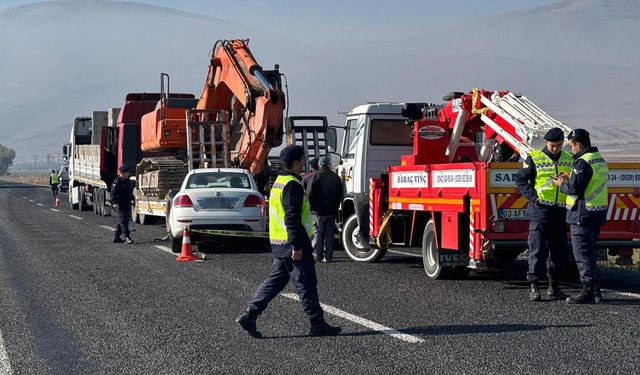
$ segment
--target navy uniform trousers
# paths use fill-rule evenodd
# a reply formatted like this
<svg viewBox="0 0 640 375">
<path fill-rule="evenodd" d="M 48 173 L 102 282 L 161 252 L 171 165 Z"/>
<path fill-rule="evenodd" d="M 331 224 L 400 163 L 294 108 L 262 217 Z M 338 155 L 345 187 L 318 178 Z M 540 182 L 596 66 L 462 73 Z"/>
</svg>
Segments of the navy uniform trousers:
<svg viewBox="0 0 640 375">
<path fill-rule="evenodd" d="M 117 211 L 117 225 L 115 233 L 116 236 L 121 236 L 119 235 L 123 234 L 128 238 L 130 234 L 129 227 L 129 223 L 131 216 L 132 210 L 130 206 L 126 207 L 120 207 Z"/>
<path fill-rule="evenodd" d="M 591 284 L 597 280 L 597 268 L 596 264 L 597 258 L 597 253 L 596 242 L 600 232 L 600 226 L 596 225 L 588 226 L 575 225 L 570 225 L 572 248 L 582 284 Z"/>
<path fill-rule="evenodd" d="M 258 288 L 248 307 L 260 313 L 265 310 L 270 301 L 280 293 L 291 280 L 300 298 L 304 311 L 311 321 L 318 321 L 323 319 L 323 312 L 319 302 L 317 287 L 317 281 L 314 258 L 309 254 L 304 254 L 300 261 L 294 261 L 290 257 L 282 258 L 272 258 L 272 266 L 271 273 Z"/>
<path fill-rule="evenodd" d="M 558 281 L 563 278 L 568 258 L 568 250 L 566 242 L 566 223 L 564 219 L 560 220 L 553 220 L 543 223 L 536 221 L 530 221 L 528 241 L 529 249 L 527 280 L 532 283 L 537 282 L 546 276 L 551 280 Z"/>
</svg>

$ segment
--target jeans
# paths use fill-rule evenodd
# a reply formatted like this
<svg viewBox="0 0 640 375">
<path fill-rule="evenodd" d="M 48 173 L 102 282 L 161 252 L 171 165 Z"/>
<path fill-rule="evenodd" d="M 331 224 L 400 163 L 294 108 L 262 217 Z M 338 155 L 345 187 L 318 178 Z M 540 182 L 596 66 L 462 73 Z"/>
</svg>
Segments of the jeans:
<svg viewBox="0 0 640 375">
<path fill-rule="evenodd" d="M 332 259 L 334 243 L 335 216 L 323 215 L 313 215 L 314 223 L 314 237 L 312 242 L 314 251 L 314 258 L 319 259 L 325 258 L 330 261 Z"/>
</svg>

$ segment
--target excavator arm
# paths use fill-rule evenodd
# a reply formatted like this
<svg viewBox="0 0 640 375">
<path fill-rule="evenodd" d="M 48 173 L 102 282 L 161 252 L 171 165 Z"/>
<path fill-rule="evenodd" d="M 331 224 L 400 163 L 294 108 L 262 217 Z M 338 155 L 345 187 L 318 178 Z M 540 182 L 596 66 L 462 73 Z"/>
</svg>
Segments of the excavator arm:
<svg viewBox="0 0 640 375">
<path fill-rule="evenodd" d="M 283 113 L 285 106 L 285 98 L 281 88 L 280 74 L 277 68 L 271 71 L 265 71 L 256 61 L 248 46 L 248 40 L 219 40 L 214 45 L 206 79 L 202 94 L 197 104 L 196 110 L 223 110 L 231 112 L 231 141 L 232 157 L 237 165 L 248 169 L 254 174 L 260 173 L 265 165 L 269 151 L 282 143 L 283 127 Z"/>
</svg>

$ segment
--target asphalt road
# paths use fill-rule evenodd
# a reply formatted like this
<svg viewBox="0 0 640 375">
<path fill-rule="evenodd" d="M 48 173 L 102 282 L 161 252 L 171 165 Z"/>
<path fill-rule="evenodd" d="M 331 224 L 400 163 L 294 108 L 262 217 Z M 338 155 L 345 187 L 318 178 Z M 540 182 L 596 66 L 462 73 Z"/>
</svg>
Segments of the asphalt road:
<svg viewBox="0 0 640 375">
<path fill-rule="evenodd" d="M 163 224 L 148 226 L 132 225 L 135 245 L 110 243 L 115 219 L 94 216 L 93 212 L 70 211 L 65 194 L 60 209 L 55 212 L 48 188 L 0 182 L 0 373 L 27 374 L 245 374 L 534 373 L 638 373 L 640 369 L 640 342 L 638 334 L 640 296 L 636 273 L 605 273 L 604 287 L 618 291 L 623 286 L 628 293 L 606 292 L 604 305 L 570 306 L 563 302 L 529 303 L 522 265 L 513 272 L 474 274 L 465 280 L 429 281 L 423 272 L 420 259 L 391 254 L 378 264 L 357 264 L 347 260 L 342 252 L 338 252 L 334 263 L 318 265 L 320 300 L 327 305 L 327 321 L 342 326 L 345 333 L 338 337 L 312 338 L 307 336 L 308 323 L 299 304 L 291 297 L 277 297 L 257 323 L 266 338 L 256 340 L 243 333 L 234 321 L 270 268 L 270 254 L 262 252 L 247 252 L 232 243 L 209 254 L 204 262 L 176 263 L 175 256 L 157 247 L 169 245 L 156 240 L 164 236 Z"/>
</svg>

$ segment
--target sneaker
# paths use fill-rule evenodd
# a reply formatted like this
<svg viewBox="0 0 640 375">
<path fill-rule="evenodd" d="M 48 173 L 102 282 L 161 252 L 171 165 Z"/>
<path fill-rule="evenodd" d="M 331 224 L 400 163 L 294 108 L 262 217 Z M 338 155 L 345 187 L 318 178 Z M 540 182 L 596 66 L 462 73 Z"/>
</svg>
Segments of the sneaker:
<svg viewBox="0 0 640 375">
<path fill-rule="evenodd" d="M 126 244 L 130 244 L 134 243 L 134 242 L 130 237 L 126 237 L 125 240 Z"/>
<path fill-rule="evenodd" d="M 341 327 L 333 326 L 330 325 L 323 320 L 321 323 L 315 324 L 311 324 L 309 332 L 309 336 L 317 337 L 320 336 L 334 336 L 338 335 L 341 331 Z"/>
<path fill-rule="evenodd" d="M 322 258 L 322 263 L 327 263 L 331 261 L 326 258 Z"/>
<path fill-rule="evenodd" d="M 124 243 L 124 242 L 120 236 L 114 236 L 113 240 L 111 241 L 114 243 Z"/>
<path fill-rule="evenodd" d="M 535 302 L 539 302 L 543 300 L 539 291 L 539 288 L 537 283 L 531 283 L 530 289 L 530 293 L 529 297 L 530 301 Z"/>
</svg>

